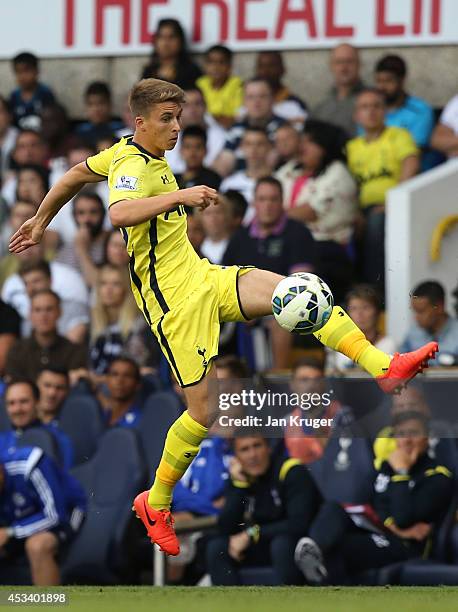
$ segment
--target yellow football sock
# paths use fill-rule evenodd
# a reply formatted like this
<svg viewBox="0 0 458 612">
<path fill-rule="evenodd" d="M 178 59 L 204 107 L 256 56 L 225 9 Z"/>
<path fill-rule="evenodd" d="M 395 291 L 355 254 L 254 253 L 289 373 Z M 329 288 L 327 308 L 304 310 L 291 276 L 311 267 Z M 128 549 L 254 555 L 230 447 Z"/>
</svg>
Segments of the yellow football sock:
<svg viewBox="0 0 458 612">
<path fill-rule="evenodd" d="M 174 486 L 181 478 L 198 452 L 200 444 L 208 433 L 208 429 L 197 422 L 186 411 L 173 423 L 168 432 L 161 460 L 157 469 L 154 483 L 150 490 L 148 497 L 148 502 L 154 509 L 169 509 L 171 504 Z"/>
<path fill-rule="evenodd" d="M 363 333 L 356 325 L 344 310 L 340 306 L 336 305 L 333 309 L 330 319 L 319 331 L 314 333 L 315 336 L 322 344 L 347 356 L 374 377 L 382 375 L 387 371 L 391 360 L 390 356 L 376 348 L 368 341 Z"/>
</svg>

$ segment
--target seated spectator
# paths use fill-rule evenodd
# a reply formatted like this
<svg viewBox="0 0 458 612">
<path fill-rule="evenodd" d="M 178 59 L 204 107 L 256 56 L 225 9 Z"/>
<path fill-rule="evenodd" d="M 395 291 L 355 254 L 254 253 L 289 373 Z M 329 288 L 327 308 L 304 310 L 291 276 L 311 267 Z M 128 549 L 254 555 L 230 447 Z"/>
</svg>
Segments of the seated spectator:
<svg viewBox="0 0 458 612">
<path fill-rule="evenodd" d="M 70 387 L 70 382 L 68 372 L 57 366 L 49 365 L 43 367 L 37 378 L 37 384 L 39 391 L 39 402 L 37 408 L 38 417 L 43 424 L 47 425 L 52 424 L 58 426 L 60 411 L 65 400 L 68 395 Z"/>
<path fill-rule="evenodd" d="M 272 149 L 271 143 L 266 133 L 262 128 L 248 127 L 243 134 L 240 147 L 244 157 L 245 163 L 244 168 L 231 174 L 224 179 L 221 184 L 220 189 L 223 193 L 229 190 L 234 190 L 240 192 L 248 202 L 248 208 L 243 222 L 246 226 L 252 220 L 254 215 L 253 200 L 255 186 L 258 179 L 270 175 L 272 170 L 272 165 L 269 161 L 269 155 Z"/>
<path fill-rule="evenodd" d="M 91 325 L 90 369 L 98 374 L 105 374 L 111 361 L 122 353 L 128 352 L 128 341 L 142 332 L 146 325 L 144 318 L 140 315 L 131 290 L 129 276 L 126 269 L 116 268 L 106 265 L 101 268 L 97 281 L 95 302 L 92 310 Z"/>
<path fill-rule="evenodd" d="M 176 174 L 175 177 L 180 188 L 183 189 L 199 185 L 205 185 L 218 190 L 221 182 L 221 177 L 211 169 L 204 166 L 204 160 L 207 154 L 207 137 L 206 130 L 199 126 L 189 126 L 182 131 L 180 153 L 185 165 L 185 171 L 181 174 Z"/>
<path fill-rule="evenodd" d="M 273 110 L 274 98 L 270 83 L 264 79 L 255 78 L 244 82 L 244 105 L 245 113 L 244 117 L 235 123 L 228 132 L 227 138 L 224 149 L 215 161 L 213 167 L 220 175 L 224 177 L 237 170 L 243 170 L 246 165 L 241 145 L 242 139 L 246 129 L 250 127 L 265 129 L 270 141 L 273 141 L 275 133 L 279 126 L 284 124 L 285 120 L 275 114 Z"/>
<path fill-rule="evenodd" d="M 286 73 L 282 54 L 278 51 L 262 51 L 257 54 L 255 74 L 257 78 L 266 80 L 270 83 L 274 97 L 274 103 L 273 110 L 274 114 L 292 123 L 301 126 L 307 117 L 307 108 L 305 103 L 291 92 L 282 81 Z"/>
<path fill-rule="evenodd" d="M 43 106 L 54 101 L 54 95 L 49 87 L 39 82 L 39 63 L 38 58 L 33 54 L 26 51 L 15 56 L 12 61 L 12 68 L 14 72 L 17 85 L 17 88 L 11 92 L 9 101 L 13 114 L 15 124 L 22 129 L 31 129 L 39 132 L 41 126 L 41 113 Z"/>
<path fill-rule="evenodd" d="M 434 130 L 431 139 L 431 146 L 439 151 L 449 158 L 458 156 L 458 95 L 456 95 L 448 101 L 440 116 L 439 121 Z"/>
<path fill-rule="evenodd" d="M 0 380 L 3 379 L 7 354 L 12 346 L 20 336 L 21 319 L 18 313 L 10 306 L 0 299 Z"/>
<path fill-rule="evenodd" d="M 36 210 L 44 198 L 49 188 L 49 173 L 47 169 L 37 165 L 24 165 L 19 168 L 16 175 L 17 182 L 16 199 L 27 202 L 30 202 L 35 206 Z"/>
<path fill-rule="evenodd" d="M 41 112 L 41 133 L 47 145 L 52 165 L 53 160 L 58 160 L 67 156 L 70 150 L 78 144 L 78 138 L 70 132 L 70 124 L 65 107 L 55 101 L 44 105 Z"/>
<path fill-rule="evenodd" d="M 187 220 L 187 234 L 190 241 L 193 247 L 198 254 L 202 257 L 200 249 L 205 238 L 205 233 L 202 221 L 202 216 L 198 214 L 193 211 L 193 212 L 188 213 Z"/>
<path fill-rule="evenodd" d="M 10 158 L 15 146 L 16 140 L 19 130 L 12 125 L 13 118 L 9 103 L 0 95 L 0 177 L 3 180 L 5 174 L 10 167 Z"/>
<path fill-rule="evenodd" d="M 294 179 L 302 174 L 301 160 L 302 144 L 300 133 L 291 125 L 285 124 L 277 129 L 274 138 L 275 150 L 278 157 L 278 161 L 274 175 L 282 184 L 285 196 L 285 202 L 290 200 L 290 194 L 286 191 L 292 184 Z"/>
<path fill-rule="evenodd" d="M 226 129 L 230 128 L 234 122 L 242 103 L 243 95 L 243 84 L 241 79 L 237 76 L 231 74 L 232 70 L 233 54 L 229 48 L 222 45 L 214 45 L 207 50 L 205 54 L 205 74 L 197 79 L 196 84 L 201 90 L 204 96 L 208 112 Z"/>
<path fill-rule="evenodd" d="M 11 424 L 12 430 L 0 434 L 0 453 L 4 454 L 13 452 L 17 448 L 19 440 L 25 430 L 34 427 L 43 428 L 51 433 L 56 442 L 63 467 L 68 470 L 72 467 L 74 454 L 71 441 L 67 435 L 59 429 L 57 423 L 42 423 L 38 417 L 38 407 L 40 396 L 38 388 L 35 384 L 25 379 L 19 379 L 8 384 L 5 393 L 5 401 L 6 411 Z"/>
<path fill-rule="evenodd" d="M 57 322 L 61 314 L 60 299 L 52 290 L 42 290 L 35 293 L 31 299 L 30 318 L 33 332 L 29 338 L 18 340 L 11 348 L 6 359 L 5 374 L 9 379 L 24 378 L 35 381 L 42 367 L 49 364 L 58 364 L 69 371 L 78 368 L 86 367 L 87 361 L 85 347 L 73 343 L 58 334 Z"/>
<path fill-rule="evenodd" d="M 376 290 L 370 285 L 360 284 L 351 289 L 345 298 L 346 310 L 350 317 L 363 332 L 368 340 L 378 349 L 388 354 L 394 354 L 396 347 L 393 339 L 380 333 L 380 317 L 382 310 L 382 306 L 380 297 Z M 326 351 L 326 370 L 333 372 L 342 372 L 352 368 L 356 367 L 354 363 L 346 357 L 333 351 Z"/>
<path fill-rule="evenodd" d="M 3 286 L 1 294 L 2 299 L 15 308 L 24 319 L 30 311 L 30 300 L 26 286 L 19 272 L 22 265 L 27 269 L 44 260 L 45 256 L 44 248 L 45 240 L 32 247 L 23 253 L 6 255 L 4 259 L 9 261 L 8 268 L 9 275 Z M 73 268 L 52 260 L 49 264 L 51 276 L 51 288 L 60 298 L 65 306 L 65 314 L 67 310 L 67 303 L 72 301 L 76 304 L 71 310 L 85 313 L 89 302 L 88 291 L 80 274 Z M 41 274 L 40 279 L 42 283 L 46 284 L 46 280 Z"/>
<path fill-rule="evenodd" d="M 121 121 L 112 118 L 111 90 L 105 82 L 99 81 L 93 81 L 87 87 L 84 96 L 87 120 L 76 127 L 75 133 L 90 146 L 95 146 L 97 141 L 103 138 L 112 138 L 123 126 Z"/>
<path fill-rule="evenodd" d="M 129 255 L 127 251 L 125 242 L 119 229 L 112 229 L 110 233 L 106 237 L 104 254 L 103 259 L 103 264 L 109 264 L 115 267 L 125 268 L 129 262 Z"/>
<path fill-rule="evenodd" d="M 30 301 L 36 291 L 48 290 L 52 290 L 51 270 L 50 266 L 44 259 L 37 262 L 24 260 L 21 264 L 19 274 L 24 283 L 29 300 L 22 302 L 24 309 L 20 313 L 23 318 L 22 329 L 22 336 L 29 336 L 31 333 L 31 324 L 29 319 L 30 309 Z M 60 302 L 61 308 L 61 315 L 58 322 L 58 333 L 74 343 L 78 344 L 83 343 L 86 339 L 89 322 L 89 312 L 87 303 L 62 298 Z M 21 306 L 21 301 L 17 303 Z"/>
<path fill-rule="evenodd" d="M 341 129 L 317 120 L 307 120 L 304 129 L 301 155 L 303 174 L 295 179 L 289 189 L 290 201 L 285 203 L 289 217 L 305 223 L 315 239 L 317 248 L 317 264 L 316 273 L 331 285 L 337 302 L 342 299 L 352 282 L 353 265 L 347 253 L 348 246 L 353 236 L 353 228 L 357 210 L 357 186 L 347 168 L 344 150 L 345 135 Z"/>
<path fill-rule="evenodd" d="M 8 257 L 9 253 L 8 245 L 11 237 L 21 225 L 36 213 L 37 207 L 29 201 L 16 201 L 11 208 L 9 217 L 0 230 L 0 258 L 7 257 L 7 260 L 0 260 L 0 284 L 1 286 L 10 273 L 9 269 L 17 269 L 17 261 L 13 258 Z M 5 262 L 9 263 L 5 268 Z M 14 265 L 11 262 L 16 261 Z"/>
<path fill-rule="evenodd" d="M 72 267 L 81 273 L 88 287 L 93 287 L 97 279 L 97 266 L 102 265 L 105 244 L 107 237 L 107 232 L 103 229 L 106 211 L 102 199 L 95 193 L 89 190 L 83 190 L 76 195 L 72 202 L 73 218 L 78 229 L 73 244 L 64 244 L 55 257 L 56 261 Z"/>
<path fill-rule="evenodd" d="M 215 160 L 223 149 L 226 139 L 226 132 L 206 110 L 205 100 L 200 89 L 196 87 L 185 91 L 186 101 L 183 107 L 181 118 L 181 130 L 175 147 L 171 150 L 167 151 L 165 156 L 174 174 L 182 174 L 185 170 L 185 162 L 181 155 L 181 148 L 182 136 L 185 129 L 191 126 L 198 126 L 204 129 L 206 133 L 206 153 L 203 164 L 206 167 L 212 167 Z"/>
<path fill-rule="evenodd" d="M 411 295 L 411 307 L 414 313 L 415 323 L 409 330 L 400 347 L 401 353 L 419 348 L 423 339 L 427 341 L 435 340 L 439 343 L 438 364 L 449 365 L 448 360 L 444 359 L 444 355 L 450 355 L 452 365 L 458 357 L 458 320 L 450 316 L 446 311 L 445 296 L 445 291 L 442 285 L 436 281 L 425 281 L 415 287 Z"/>
<path fill-rule="evenodd" d="M 224 200 L 230 205 L 231 211 L 231 221 L 232 225 L 231 230 L 234 231 L 239 228 L 242 224 L 244 218 L 248 209 L 248 203 L 243 195 L 239 191 L 228 189 L 224 194 Z"/>
<path fill-rule="evenodd" d="M 302 584 L 301 576 L 294 563 L 294 549 L 299 538 L 306 534 L 321 502 L 321 496 L 308 471 L 295 460 L 273 457 L 267 440 L 258 434 L 245 430 L 240 437 L 235 437 L 233 443 L 235 457 L 230 466 L 230 480 L 224 492 L 225 502 L 220 514 L 218 524 L 220 536 L 210 541 L 207 548 L 207 567 L 214 585 L 240 585 L 239 568 L 271 564 L 277 584 Z"/>
<path fill-rule="evenodd" d="M 327 426 L 322 427 L 318 429 L 308 428 L 306 426 L 296 425 L 290 420 L 285 432 L 284 443 L 290 457 L 297 459 L 304 464 L 309 464 L 321 458 L 331 433 L 331 428 Z M 290 383 L 290 391 L 303 398 L 305 394 L 318 394 L 322 397 L 326 390 L 326 381 L 324 377 L 324 369 L 321 360 L 311 357 L 304 357 L 294 364 L 292 371 Z M 343 407 L 338 400 L 332 399 L 328 406 L 320 405 L 313 407 L 305 412 L 299 407 L 292 412 L 290 416 L 302 418 L 336 419 L 337 415 L 342 420 L 344 410 L 348 413 L 349 409 Z"/>
<path fill-rule="evenodd" d="M 429 146 L 431 136 L 435 121 L 433 108 L 423 99 L 408 94 L 405 90 L 405 81 L 407 74 L 407 67 L 405 61 L 398 55 L 387 55 L 378 61 L 375 68 L 375 80 L 376 86 L 385 96 L 386 106 L 385 125 L 390 126 L 395 126 L 407 129 L 410 133 L 419 149 L 422 150 L 422 170 L 427 170 L 432 167 L 434 162 L 429 151 L 424 150 Z"/>
<path fill-rule="evenodd" d="M 39 586 L 53 586 L 61 584 L 61 577 L 58 559 L 66 551 L 81 527 L 87 507 L 86 494 L 76 479 L 67 472 L 62 470 L 38 448 L 26 447 L 0 457 L 0 520 L 4 526 L 0 530 L 2 557 L 0 564 L 0 581 L 1 579 L 1 564 L 6 563 L 10 564 L 19 556 L 25 554 L 29 562 L 33 584 Z"/>
<path fill-rule="evenodd" d="M 153 37 L 153 52 L 149 63 L 144 67 L 141 78 L 156 78 L 175 83 L 183 89 L 190 89 L 195 87 L 196 81 L 202 74 L 200 68 L 192 60 L 191 55 L 188 49 L 184 31 L 179 21 L 169 18 L 159 20 L 156 31 Z"/>
<path fill-rule="evenodd" d="M 307 580 L 312 583 L 322 583 L 327 575 L 325 564 L 337 556 L 342 559 L 347 577 L 367 569 L 380 567 L 413 558 L 427 557 L 431 548 L 430 538 L 448 508 L 453 495 L 454 486 L 453 473 L 447 468 L 428 456 L 428 422 L 423 415 L 413 412 L 405 412 L 394 418 L 392 423 L 397 443 L 397 447 L 382 464 L 375 478 L 372 505 L 365 512 L 365 527 L 360 527 L 337 502 L 325 502 L 310 528 L 310 537 L 302 539 L 298 544 L 295 557 Z"/>
<path fill-rule="evenodd" d="M 334 85 L 329 93 L 313 110 L 312 114 L 313 118 L 332 123 L 344 129 L 349 137 L 354 137 L 358 133 L 354 113 L 356 97 L 365 87 L 360 76 L 360 59 L 358 49 L 347 43 L 343 43 L 336 46 L 331 53 L 330 60 L 330 68 L 334 78 Z"/>
<path fill-rule="evenodd" d="M 218 206 L 210 206 L 203 210 L 200 214 L 202 221 L 205 237 L 200 247 L 200 252 L 202 256 L 207 258 L 211 263 L 220 265 L 232 234 L 231 206 L 224 196 L 220 196 Z"/>
<path fill-rule="evenodd" d="M 16 200 L 17 180 L 16 171 L 23 166 L 30 165 L 47 167 L 47 147 L 41 135 L 31 130 L 22 130 L 17 136 L 15 146 L 11 156 L 11 167 L 14 169 L 4 177 L 1 194 L 10 207 Z"/>
<path fill-rule="evenodd" d="M 359 201 L 365 219 L 363 253 L 363 266 L 364 280 L 379 287 L 384 295 L 384 239 L 385 217 L 385 198 L 388 190 L 414 176 L 418 172 L 419 166 L 418 150 L 409 132 L 402 128 L 385 126 L 385 97 L 377 90 L 363 90 L 357 97 L 355 117 L 364 130 L 364 135 L 353 139 L 347 143 L 347 156 L 349 168 L 360 188 Z"/>
<path fill-rule="evenodd" d="M 106 374 L 106 379 L 107 394 L 99 393 L 98 398 L 104 409 L 104 415 L 107 425 L 111 427 L 115 426 L 120 427 L 134 427 L 138 425 L 142 413 L 138 395 L 141 385 L 141 378 L 139 366 L 134 360 L 129 357 L 118 356 L 114 358 L 109 365 Z"/>
<path fill-rule="evenodd" d="M 299 271 L 313 271 L 315 263 L 315 243 L 309 230 L 300 222 L 287 218 L 283 205 L 281 184 L 272 177 L 266 177 L 259 180 L 256 186 L 254 198 L 255 217 L 248 227 L 241 227 L 233 234 L 223 258 L 223 265 L 251 265 L 284 275 Z M 293 335 L 281 328 L 273 319 L 266 319 L 271 336 L 274 367 L 279 368 L 288 367 L 290 350 L 292 345 Z"/>
</svg>

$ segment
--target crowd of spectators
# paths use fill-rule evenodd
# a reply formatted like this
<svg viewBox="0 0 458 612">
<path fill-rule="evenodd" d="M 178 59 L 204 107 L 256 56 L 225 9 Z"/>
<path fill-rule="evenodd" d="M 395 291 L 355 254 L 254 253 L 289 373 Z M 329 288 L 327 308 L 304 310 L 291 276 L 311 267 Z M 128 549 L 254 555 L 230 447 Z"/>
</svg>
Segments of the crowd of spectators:
<svg viewBox="0 0 458 612">
<path fill-rule="evenodd" d="M 263 51 L 256 55 L 252 77 L 244 81 L 233 72 L 233 52 L 222 44 L 209 47 L 200 65 L 192 59 L 181 24 L 170 18 L 159 22 L 152 56 L 138 78 L 155 77 L 175 82 L 186 91 L 181 131 L 175 150 L 165 154 L 181 188 L 204 184 L 220 191 L 219 206 L 189 212 L 188 235 L 198 254 L 219 265 L 253 265 L 286 275 L 299 271 L 313 271 L 330 284 L 337 302 L 342 302 L 371 342 L 386 352 L 413 350 L 433 339 L 440 342 L 439 364 L 450 365 L 458 359 L 458 320 L 447 311 L 444 288 L 432 279 L 412 288 L 411 299 L 415 322 L 400 346 L 383 332 L 385 199 L 388 190 L 458 153 L 458 96 L 448 102 L 437 123 L 430 104 L 406 92 L 407 65 L 400 55 L 385 55 L 375 65 L 372 83 L 361 82 L 359 50 L 341 43 L 329 55 L 334 87 L 314 108 L 283 84 L 287 67 L 279 51 Z M 145 398 L 160 387 L 179 394 L 156 341 L 133 300 L 128 272 L 129 258 L 120 232 L 112 229 L 107 212 L 107 188 L 105 182 L 84 189 L 58 213 L 39 244 L 16 256 L 8 252 L 8 239 L 36 210 L 46 193 L 66 170 L 133 131 L 133 120 L 127 107 L 119 118 L 113 115 L 110 84 L 90 81 L 84 92 L 86 117 L 72 120 L 51 89 L 40 81 L 39 59 L 25 51 L 11 61 L 18 87 L 0 96 L 0 382 L 9 428 L 0 434 L 0 517 L 9 523 L 0 530 L 0 549 L 16 555 L 15 539 L 23 539 L 35 584 L 57 584 L 60 579 L 54 560 L 58 548 L 69 543 L 79 528 L 87 501 L 68 471 L 74 464 L 72 442 L 59 426 L 59 413 L 66 399 L 81 387 L 98 402 L 105 427 L 139 427 Z M 219 515 L 218 536 L 207 548 L 207 561 L 214 584 L 237 584 L 239 567 L 271 560 L 280 583 L 322 582 L 329 573 L 328 560 L 337 549 L 345 556 L 360 545 L 364 550 L 359 560 L 367 567 L 368 554 L 376 565 L 418 554 L 448 499 L 448 482 L 431 491 L 437 502 L 423 516 L 397 512 L 401 498 L 387 493 L 373 501 L 382 521 L 394 516 L 384 545 L 370 544 L 350 526 L 342 507 L 323 505 L 322 493 L 303 465 L 322 459 L 330 432 L 322 429 L 319 437 L 285 431 L 284 454 L 275 454 L 266 440 L 254 434 L 237 438 L 232 445 L 216 433 L 203 444 L 198 458 L 177 487 L 174 510 L 185 517 Z M 325 374 L 342 375 L 355 366 L 347 358 L 326 352 L 310 337 L 293 337 L 268 318 L 263 321 L 222 325 L 218 376 L 242 378 L 266 370 L 292 370 L 291 388 L 320 393 Z M 418 451 L 409 466 L 418 477 L 437 466 L 424 458 L 428 424 L 420 409 L 404 419 L 394 419 L 391 427 L 418 430 Z M 43 428 L 55 438 L 60 462 L 17 445 L 22 433 L 31 428 Z M 388 478 L 412 456 L 408 442 L 387 456 L 373 482 Z M 28 500 L 34 520 L 17 520 L 22 511 L 13 508 L 14 490 Z M 327 419 L 350 410 L 335 399 L 326 412 Z M 239 525 L 250 497 L 251 528 L 240 532 Z M 175 581 L 184 577 L 185 562 L 172 572 Z M 330 521 L 337 525 L 331 535 L 322 526 Z M 386 549 L 379 559 L 373 546 Z M 297 539 L 303 540 L 293 559 Z"/>
</svg>

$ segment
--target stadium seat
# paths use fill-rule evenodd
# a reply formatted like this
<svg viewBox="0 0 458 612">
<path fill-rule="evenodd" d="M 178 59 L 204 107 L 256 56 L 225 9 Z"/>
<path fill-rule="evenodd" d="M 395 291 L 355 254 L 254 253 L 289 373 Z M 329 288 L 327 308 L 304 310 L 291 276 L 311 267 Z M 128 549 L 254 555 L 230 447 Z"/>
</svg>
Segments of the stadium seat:
<svg viewBox="0 0 458 612">
<path fill-rule="evenodd" d="M 115 428 L 104 434 L 100 441 L 96 454 L 87 462 L 73 469 L 72 474 L 81 482 L 88 496 L 88 513 L 80 532 L 71 547 L 63 565 L 63 575 L 65 583 L 100 584 L 116 584 L 125 562 L 123 551 L 123 541 L 127 527 L 132 517 L 132 500 L 144 484 L 145 478 L 144 468 L 137 434 L 133 429 Z"/>
<path fill-rule="evenodd" d="M 70 439 L 72 443 L 74 451 L 74 464 L 78 465 L 91 458 L 96 450 L 98 442 L 105 429 L 100 407 L 98 403 L 92 395 L 75 395 L 71 394 L 65 401 L 60 413 L 59 420 L 59 427 Z"/>
<path fill-rule="evenodd" d="M 62 461 L 60 455 L 58 446 L 56 440 L 50 431 L 40 427 L 33 427 L 28 429 L 18 438 L 17 443 L 18 447 L 32 447 L 34 446 L 42 449 L 45 454 L 53 459 L 58 465 L 62 465 Z"/>
<path fill-rule="evenodd" d="M 427 586 L 450 585 L 458 585 L 458 567 L 454 565 L 422 560 L 415 560 L 403 564 L 400 574 L 400 584 L 403 586 Z"/>
<path fill-rule="evenodd" d="M 366 503 L 371 499 L 374 476 L 373 460 L 368 441 L 361 438 L 354 438 L 334 437 L 329 440 L 322 458 L 308 466 L 313 477 L 323 496 L 327 500 L 342 503 L 357 504 Z"/>
<path fill-rule="evenodd" d="M 177 398 L 173 393 L 165 391 L 160 391 L 151 394 L 145 402 L 142 416 L 137 426 L 142 446 L 149 477 L 153 478 L 161 457 L 165 439 L 168 429 L 181 413 L 180 403 Z"/>
</svg>

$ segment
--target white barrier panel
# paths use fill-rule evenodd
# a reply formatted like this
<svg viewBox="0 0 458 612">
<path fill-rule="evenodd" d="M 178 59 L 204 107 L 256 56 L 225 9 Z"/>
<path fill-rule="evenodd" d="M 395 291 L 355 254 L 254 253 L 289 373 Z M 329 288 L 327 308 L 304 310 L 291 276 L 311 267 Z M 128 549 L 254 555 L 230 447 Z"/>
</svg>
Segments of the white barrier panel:
<svg viewBox="0 0 458 612">
<path fill-rule="evenodd" d="M 441 257 L 436 263 L 431 260 L 430 249 L 433 230 L 445 216 L 458 214 L 458 160 L 451 161 L 407 182 L 389 192 L 387 199 L 387 214 L 385 248 L 386 252 L 387 322 L 387 331 L 398 343 L 402 340 L 412 322 L 409 294 L 416 284 L 425 280 L 437 280 L 443 284 L 447 292 L 447 306 L 449 313 L 453 313 L 451 292 L 458 286 L 458 225 L 453 226 L 442 240 Z"/>
</svg>

